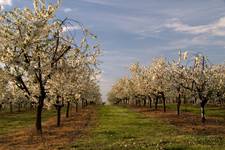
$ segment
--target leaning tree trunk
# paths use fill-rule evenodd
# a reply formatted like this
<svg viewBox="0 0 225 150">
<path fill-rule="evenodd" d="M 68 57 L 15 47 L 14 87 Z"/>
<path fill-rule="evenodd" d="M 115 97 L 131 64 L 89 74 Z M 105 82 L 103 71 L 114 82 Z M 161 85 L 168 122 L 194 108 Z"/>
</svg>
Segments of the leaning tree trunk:
<svg viewBox="0 0 225 150">
<path fill-rule="evenodd" d="M 69 100 L 67 103 L 66 116 L 67 119 L 69 116 L 70 104 Z"/>
</svg>

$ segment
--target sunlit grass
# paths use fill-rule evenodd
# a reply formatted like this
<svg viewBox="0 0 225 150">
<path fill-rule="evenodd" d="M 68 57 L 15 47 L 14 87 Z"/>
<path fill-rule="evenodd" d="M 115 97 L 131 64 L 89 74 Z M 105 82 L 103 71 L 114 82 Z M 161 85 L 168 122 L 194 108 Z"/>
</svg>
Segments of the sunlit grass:
<svg viewBox="0 0 225 150">
<path fill-rule="evenodd" d="M 194 149 L 198 150 L 204 149 L 209 150 L 216 149 L 220 150 L 225 149 L 225 137 L 210 135 L 212 136 L 202 135 L 192 135 L 181 133 L 176 127 L 163 122 L 154 118 L 148 118 L 138 113 L 130 111 L 129 109 L 115 106 L 106 106 L 98 108 L 98 116 L 96 128 L 92 129 L 89 137 L 85 137 L 76 142 L 72 145 L 72 149 L 86 150 L 91 149 L 95 150 L 104 149 L 111 149 L 115 150 L 124 149 L 138 150 L 143 149 L 143 150 L 154 149 L 152 150 L 159 149 Z"/>
<path fill-rule="evenodd" d="M 225 108 L 223 107 L 218 107 L 214 106 L 206 105 L 205 110 L 206 116 L 215 117 L 221 117 L 225 118 Z M 181 113 L 184 112 L 190 112 L 195 114 L 200 115 L 200 106 L 198 105 L 185 104 L 181 104 L 180 110 L 181 108 Z M 171 110 L 176 110 L 177 108 L 176 104 L 167 104 L 166 107 Z"/>
</svg>

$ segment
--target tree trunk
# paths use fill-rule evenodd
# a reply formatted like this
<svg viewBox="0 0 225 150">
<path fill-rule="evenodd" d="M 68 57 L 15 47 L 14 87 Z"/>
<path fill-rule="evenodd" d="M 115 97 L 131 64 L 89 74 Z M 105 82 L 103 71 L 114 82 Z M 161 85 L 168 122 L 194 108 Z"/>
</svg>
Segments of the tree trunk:
<svg viewBox="0 0 225 150">
<path fill-rule="evenodd" d="M 61 115 L 61 110 L 62 106 L 57 106 L 57 127 L 60 127 Z"/>
<path fill-rule="evenodd" d="M 161 95 L 162 95 L 163 103 L 163 107 L 165 113 L 166 111 L 166 101 L 165 96 L 163 91 Z"/>
<path fill-rule="evenodd" d="M 202 101 L 200 104 L 201 108 L 201 119 L 202 123 L 205 123 L 206 120 L 205 115 L 205 106 L 206 102 Z"/>
<path fill-rule="evenodd" d="M 88 105 L 88 101 L 86 99 L 85 101 L 85 107 L 89 106 Z"/>
<path fill-rule="evenodd" d="M 45 96 L 40 96 L 39 99 L 37 108 L 36 119 L 36 130 L 38 134 L 42 134 L 42 111 L 43 109 Z"/>
<path fill-rule="evenodd" d="M 181 101 L 181 97 L 180 92 L 177 98 L 177 115 L 180 115 L 180 109 Z"/>
<path fill-rule="evenodd" d="M 152 108 L 152 100 L 150 96 L 149 97 L 149 107 Z"/>
<path fill-rule="evenodd" d="M 157 110 L 158 100 L 158 96 L 156 96 L 155 101 L 155 110 Z"/>
<path fill-rule="evenodd" d="M 84 107 L 84 100 L 82 98 L 82 110 Z"/>
<path fill-rule="evenodd" d="M 66 118 L 70 117 L 69 116 L 70 104 L 69 100 L 67 103 Z"/>
<path fill-rule="evenodd" d="M 38 134 L 42 134 L 42 123 L 41 125 L 42 119 L 42 110 L 43 106 L 39 104 L 37 108 L 36 121 L 36 130 Z"/>
<path fill-rule="evenodd" d="M 144 99 L 144 104 L 142 105 L 146 106 L 146 99 Z"/>
<path fill-rule="evenodd" d="M 13 106 L 11 101 L 10 103 L 10 113 L 14 112 L 13 111 Z"/>
<path fill-rule="evenodd" d="M 78 102 L 76 102 L 76 112 L 78 112 Z"/>
<path fill-rule="evenodd" d="M 194 98 L 194 104 L 198 103 L 197 102 L 197 98 L 195 96 Z"/>
</svg>

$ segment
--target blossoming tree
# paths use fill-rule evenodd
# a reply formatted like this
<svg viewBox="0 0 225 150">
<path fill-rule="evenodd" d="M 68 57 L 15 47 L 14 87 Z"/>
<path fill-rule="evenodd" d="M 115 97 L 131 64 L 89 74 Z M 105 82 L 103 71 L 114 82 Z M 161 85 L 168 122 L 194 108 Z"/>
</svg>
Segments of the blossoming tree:
<svg viewBox="0 0 225 150">
<path fill-rule="evenodd" d="M 4 72 L 8 74 L 20 89 L 23 90 L 26 95 L 37 101 L 36 126 L 37 133 L 42 133 L 41 117 L 44 104 L 48 92 L 47 88 L 47 84 L 58 69 L 58 63 L 64 58 L 72 57 L 79 51 L 85 56 L 89 54 L 93 47 L 89 47 L 86 40 L 87 36 L 93 36 L 83 29 L 84 37 L 79 47 L 75 42 L 75 37 L 70 37 L 66 35 L 64 30 L 66 20 L 60 20 L 55 17 L 55 14 L 60 4 L 60 0 L 56 4 L 50 5 L 46 4 L 45 0 L 34 0 L 34 10 L 28 8 L 20 9 L 16 8 L 10 11 L 4 11 L 0 13 L 0 61 L 4 68 Z"/>
</svg>

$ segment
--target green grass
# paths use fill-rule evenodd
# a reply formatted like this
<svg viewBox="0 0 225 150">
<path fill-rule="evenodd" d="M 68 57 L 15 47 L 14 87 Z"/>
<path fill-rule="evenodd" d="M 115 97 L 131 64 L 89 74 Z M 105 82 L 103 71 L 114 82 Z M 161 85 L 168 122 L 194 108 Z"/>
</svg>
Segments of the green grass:
<svg viewBox="0 0 225 150">
<path fill-rule="evenodd" d="M 139 113 L 133 112 L 127 108 L 120 107 L 114 106 L 103 106 L 98 109 L 97 126 L 91 130 L 90 136 L 84 137 L 72 144 L 72 146 L 68 149 L 83 150 L 119 150 L 123 149 L 132 150 L 155 150 L 159 149 L 172 150 L 184 150 L 188 149 L 205 150 L 219 150 L 225 149 L 225 137 L 218 136 L 214 135 L 209 136 L 197 135 L 190 135 L 181 133 L 176 127 L 161 121 L 154 118 L 148 118 L 143 115 Z"/>
<path fill-rule="evenodd" d="M 1 113 L 0 116 L 0 135 L 3 134 L 4 134 L 18 130 L 22 128 L 28 127 L 34 125 L 36 116 L 36 112 L 34 111 L 30 111 L 28 112 L 23 112 L 5 113 Z M 51 111 L 44 110 L 42 116 L 43 122 L 47 120 L 49 118 L 56 115 L 56 111 L 54 110 L 49 110 Z"/>
<path fill-rule="evenodd" d="M 225 118 L 225 108 L 223 107 L 209 106 L 209 105 L 207 106 L 206 104 L 205 110 L 206 116 L 215 117 L 221 117 Z M 184 112 L 190 112 L 195 114 L 200 115 L 200 106 L 198 105 L 185 104 L 181 104 L 180 110 L 181 108 L 181 113 Z M 166 106 L 168 109 L 175 110 L 177 109 L 176 106 L 177 108 L 176 104 L 167 104 Z"/>
</svg>

